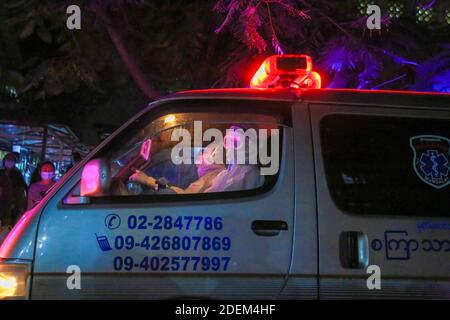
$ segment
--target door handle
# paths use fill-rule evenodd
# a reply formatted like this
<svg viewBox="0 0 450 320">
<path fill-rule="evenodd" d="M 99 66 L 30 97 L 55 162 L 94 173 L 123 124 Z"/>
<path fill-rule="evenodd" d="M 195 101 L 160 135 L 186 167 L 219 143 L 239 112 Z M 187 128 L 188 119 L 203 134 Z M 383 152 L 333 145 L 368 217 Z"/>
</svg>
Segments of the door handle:
<svg viewBox="0 0 450 320">
<path fill-rule="evenodd" d="M 369 262 L 368 247 L 368 236 L 361 232 L 347 231 L 340 234 L 339 244 L 340 258 L 341 266 L 347 269 L 362 269 L 367 267 Z"/>
<path fill-rule="evenodd" d="M 288 229 L 288 225 L 285 221 L 267 220 L 255 220 L 254 222 L 253 220 L 251 227 L 253 231 L 256 235 L 263 236 L 274 236 L 279 235 L 281 231 L 289 230 Z"/>
</svg>

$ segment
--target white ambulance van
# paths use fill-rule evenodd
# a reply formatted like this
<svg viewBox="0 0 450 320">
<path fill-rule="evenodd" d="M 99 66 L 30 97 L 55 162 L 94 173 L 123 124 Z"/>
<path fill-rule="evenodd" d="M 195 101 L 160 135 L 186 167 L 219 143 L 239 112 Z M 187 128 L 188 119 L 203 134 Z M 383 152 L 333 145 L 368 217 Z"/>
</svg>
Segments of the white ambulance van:
<svg viewBox="0 0 450 320">
<path fill-rule="evenodd" d="M 179 93 L 152 103 L 103 142 L 59 181 L 38 205 L 23 216 L 0 248 L 0 299 L 276 299 L 393 298 L 450 298 L 450 95 L 406 92 L 320 89 L 320 76 L 312 70 L 311 58 L 303 55 L 286 55 L 267 58 L 252 80 L 251 88 L 199 90 Z M 209 162 L 198 156 L 224 154 L 240 144 L 245 146 L 251 137 L 226 139 L 234 128 L 255 132 L 256 150 L 245 153 L 243 163 L 233 161 L 211 167 L 201 165 Z M 222 147 L 208 148 L 222 135 L 225 142 Z"/>
</svg>

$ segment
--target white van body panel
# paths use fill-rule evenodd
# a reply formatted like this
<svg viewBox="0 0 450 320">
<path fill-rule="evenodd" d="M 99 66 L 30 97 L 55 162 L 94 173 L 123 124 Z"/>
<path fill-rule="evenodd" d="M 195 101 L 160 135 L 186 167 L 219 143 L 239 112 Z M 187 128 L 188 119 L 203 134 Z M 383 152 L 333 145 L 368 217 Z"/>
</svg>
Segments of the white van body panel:
<svg viewBox="0 0 450 320">
<path fill-rule="evenodd" d="M 92 299 L 113 298 L 146 299 L 203 298 L 221 299 L 228 298 L 274 298 L 281 291 L 289 270 L 292 248 L 294 209 L 293 138 L 291 129 L 285 129 L 283 145 L 287 146 L 283 157 L 279 179 L 273 189 L 266 193 L 240 200 L 208 200 L 193 202 L 68 206 L 61 205 L 62 200 L 74 185 L 68 183 L 49 201 L 41 219 L 37 240 L 32 299 L 48 299 L 85 298 Z M 155 236 L 167 236 L 230 237 L 232 249 L 212 254 L 232 257 L 227 271 L 209 272 L 188 270 L 184 271 L 145 272 L 137 266 L 144 256 L 173 258 L 182 254 L 172 250 L 149 251 L 142 248 L 124 249 L 119 250 L 114 246 L 118 236 L 130 236 L 140 240 L 146 235 Z M 126 225 L 131 216 L 144 218 L 155 223 L 155 216 L 206 216 L 223 218 L 223 229 L 219 231 L 197 230 L 191 233 L 177 230 L 153 230 L 145 225 L 145 230 L 132 230 Z M 256 236 L 251 229 L 253 220 L 280 220 L 288 222 L 288 229 L 273 237 Z M 67 267 L 75 264 L 81 269 L 83 290 L 67 290 Z M 114 270 L 114 261 L 118 256 L 133 258 L 133 267 L 129 272 Z M 111 214 L 119 216 L 121 223 L 117 228 L 109 229 L 106 221 Z M 183 256 L 211 256 L 211 250 L 187 250 Z M 112 249 L 103 251 L 97 239 L 105 236 Z"/>
<path fill-rule="evenodd" d="M 294 240 L 292 261 L 290 271 L 289 278 L 283 291 L 278 298 L 283 299 L 318 299 L 318 281 L 317 277 L 318 263 L 317 254 L 318 250 L 317 245 L 317 234 L 315 190 L 315 182 L 312 149 L 311 134 L 311 130 L 309 118 L 309 112 L 305 104 L 298 102 L 293 105 L 293 116 L 295 164 L 295 195 L 296 199 L 295 210 Z"/>
<path fill-rule="evenodd" d="M 317 193 L 319 237 L 319 261 L 320 297 L 325 299 L 346 298 L 450 298 L 450 242 L 438 251 L 427 251 L 427 241 L 449 241 L 449 230 L 419 230 L 417 225 L 425 220 L 433 222 L 450 222 L 449 218 L 441 217 L 428 218 L 413 216 L 397 216 L 393 213 L 374 215 L 359 215 L 345 213 L 336 206 L 331 198 L 325 173 L 320 134 L 320 121 L 327 115 L 357 115 L 436 119 L 450 119 L 450 111 L 416 110 L 412 108 L 403 110 L 391 108 L 342 105 L 319 104 L 311 103 L 310 107 L 313 132 Z M 366 282 L 370 275 L 366 271 L 367 267 L 354 269 L 343 267 L 340 262 L 340 247 L 339 240 L 341 233 L 348 231 L 360 232 L 367 237 L 368 255 L 368 265 L 378 265 L 381 271 L 381 290 L 369 290 Z M 400 241 L 400 247 L 394 251 L 393 241 Z M 418 249 L 411 245 L 411 240 L 419 244 Z M 412 166 L 412 162 L 404 165 Z"/>
</svg>

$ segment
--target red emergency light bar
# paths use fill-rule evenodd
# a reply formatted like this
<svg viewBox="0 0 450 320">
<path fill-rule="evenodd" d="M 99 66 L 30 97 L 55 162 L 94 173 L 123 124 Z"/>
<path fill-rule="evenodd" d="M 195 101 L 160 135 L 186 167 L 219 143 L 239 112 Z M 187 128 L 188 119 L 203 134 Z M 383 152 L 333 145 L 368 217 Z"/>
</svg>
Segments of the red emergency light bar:
<svg viewBox="0 0 450 320">
<path fill-rule="evenodd" d="M 321 87 L 321 79 L 320 75 L 312 70 L 312 60 L 310 56 L 306 55 L 290 54 L 284 55 L 274 55 L 266 58 L 251 80 L 250 86 L 254 88 L 308 88 L 317 89 Z"/>
</svg>

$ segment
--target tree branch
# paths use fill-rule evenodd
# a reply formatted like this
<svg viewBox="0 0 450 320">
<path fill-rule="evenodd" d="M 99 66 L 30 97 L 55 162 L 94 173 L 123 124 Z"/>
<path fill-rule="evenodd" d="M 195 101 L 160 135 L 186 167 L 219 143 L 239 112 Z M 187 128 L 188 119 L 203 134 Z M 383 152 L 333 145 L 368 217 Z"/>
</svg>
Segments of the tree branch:
<svg viewBox="0 0 450 320">
<path fill-rule="evenodd" d="M 131 54 L 126 45 L 123 37 L 120 31 L 118 31 L 114 25 L 110 16 L 98 5 L 93 5 L 95 6 L 91 6 L 91 10 L 94 11 L 101 20 L 105 26 L 112 41 L 118 53 L 125 65 L 130 75 L 140 89 L 145 95 L 151 99 L 155 100 L 161 96 L 161 95 L 151 84 L 148 79 L 143 72 L 138 63 L 136 58 Z"/>
<path fill-rule="evenodd" d="M 120 33 L 112 26 L 108 26 L 107 29 L 109 35 L 115 47 L 126 67 L 131 76 L 138 86 L 146 96 L 150 98 L 155 100 L 161 96 L 160 94 L 150 83 L 140 67 L 139 66 L 135 57 L 133 57 L 126 47 L 126 46 Z"/>
</svg>

